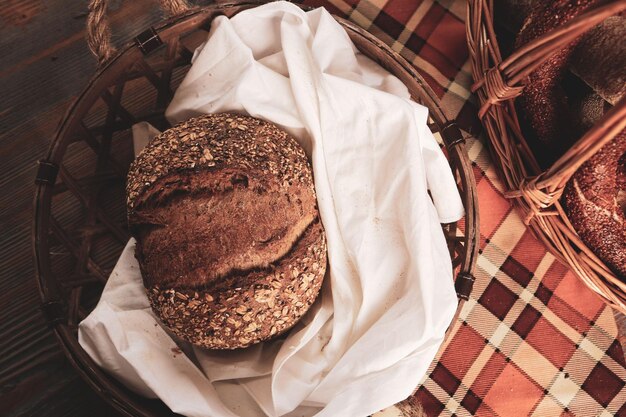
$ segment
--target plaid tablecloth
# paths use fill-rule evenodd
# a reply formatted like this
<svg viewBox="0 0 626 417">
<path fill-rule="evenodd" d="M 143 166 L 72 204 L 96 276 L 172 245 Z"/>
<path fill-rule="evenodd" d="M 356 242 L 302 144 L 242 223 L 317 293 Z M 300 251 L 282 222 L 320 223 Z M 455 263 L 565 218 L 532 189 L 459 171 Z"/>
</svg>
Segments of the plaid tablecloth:
<svg viewBox="0 0 626 417">
<path fill-rule="evenodd" d="M 422 408 L 426 415 L 459 416 L 626 416 L 626 366 L 621 346 L 615 339 L 617 331 L 612 311 L 561 264 L 526 230 L 517 213 L 502 196 L 502 188 L 483 142 L 470 140 L 468 147 L 477 181 L 480 207 L 481 254 L 475 271 L 476 281 L 471 299 L 465 305 L 458 320 L 420 387 L 411 398 L 381 413 L 387 416 L 419 416 Z M 440 98 L 450 117 L 454 117 L 466 131 L 476 133 L 480 131 L 475 105 L 470 96 L 471 79 L 464 25 L 466 3 L 462 0 L 309 0 L 304 3 L 314 6 L 323 5 L 336 14 L 345 16 L 389 44 L 415 65 Z"/>
</svg>

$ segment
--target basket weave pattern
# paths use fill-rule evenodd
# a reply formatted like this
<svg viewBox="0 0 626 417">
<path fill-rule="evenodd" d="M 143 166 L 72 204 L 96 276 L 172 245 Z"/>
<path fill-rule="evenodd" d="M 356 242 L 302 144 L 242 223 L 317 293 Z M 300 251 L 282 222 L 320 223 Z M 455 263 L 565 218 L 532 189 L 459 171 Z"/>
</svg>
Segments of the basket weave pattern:
<svg viewBox="0 0 626 417">
<path fill-rule="evenodd" d="M 111 271 L 129 237 L 126 223 L 124 186 L 129 165 L 133 158 L 131 126 L 140 121 L 147 121 L 162 130 L 169 127 L 163 114 L 176 88 L 189 69 L 194 49 L 206 39 L 212 19 L 219 15 L 232 16 L 240 11 L 258 5 L 259 1 L 238 1 L 196 9 L 176 8 L 183 2 L 168 0 L 165 9 L 178 15 L 144 32 L 132 43 L 115 52 L 109 43 L 110 33 L 106 25 L 106 6 L 100 1 L 92 2 L 89 33 L 90 44 L 99 57 L 101 66 L 83 92 L 71 106 L 58 128 L 45 159 L 40 162 L 36 180 L 35 211 L 33 238 L 38 281 L 45 312 L 67 357 L 84 379 L 104 398 L 126 415 L 171 415 L 171 411 L 160 401 L 143 398 L 131 392 L 101 370 L 78 344 L 77 325 L 94 308 Z M 445 143 L 451 166 L 457 179 L 466 211 L 463 227 L 453 223 L 444 226 L 452 260 L 457 272 L 457 291 L 461 299 L 459 310 L 469 295 L 473 281 L 471 274 L 477 255 L 478 219 L 475 182 L 462 135 L 454 123 L 447 119 L 436 96 L 413 67 L 381 41 L 349 22 L 337 18 L 361 52 L 373 59 L 399 78 L 408 88 L 414 100 L 430 108 L 430 129 L 440 133 Z"/>
<path fill-rule="evenodd" d="M 505 195 L 513 200 L 514 204 L 521 212 L 526 223 L 534 233 L 560 261 L 567 265 L 592 289 L 604 298 L 608 304 L 626 314 L 626 283 L 616 276 L 580 239 L 569 221 L 560 201 L 566 183 L 579 167 L 626 127 L 626 99 L 622 99 L 589 131 L 549 168 L 545 172 L 541 170 L 521 131 L 514 103 L 515 98 L 521 94 L 528 75 L 557 51 L 568 45 L 582 34 L 607 18 L 626 9 L 626 0 L 619 0 L 593 9 L 521 47 L 504 59 L 499 49 L 493 23 L 493 0 L 470 0 L 468 4 L 467 37 L 474 80 L 473 90 L 477 95 L 481 106 L 479 114 L 489 140 L 494 161 L 508 191 Z"/>
</svg>

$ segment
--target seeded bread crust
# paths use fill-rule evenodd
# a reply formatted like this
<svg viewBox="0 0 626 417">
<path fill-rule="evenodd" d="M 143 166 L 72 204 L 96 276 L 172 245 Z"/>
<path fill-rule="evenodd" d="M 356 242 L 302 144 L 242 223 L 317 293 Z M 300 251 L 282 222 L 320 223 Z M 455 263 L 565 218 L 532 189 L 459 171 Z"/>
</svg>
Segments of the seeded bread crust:
<svg viewBox="0 0 626 417">
<path fill-rule="evenodd" d="M 568 218 L 583 242 L 620 277 L 626 281 L 626 203 L 624 196 L 626 189 L 626 129 L 589 159 L 575 172 L 566 185 L 563 195 L 563 199 Z"/>
<path fill-rule="evenodd" d="M 136 254 L 152 308 L 162 321 L 178 336 L 196 345 L 216 349 L 231 349 L 244 347 L 285 332 L 307 311 L 319 292 L 326 268 L 326 247 L 323 230 L 318 214 L 310 166 L 302 148 L 295 140 L 274 125 L 255 118 L 232 114 L 217 114 L 191 119 L 164 132 L 152 140 L 130 166 L 127 187 L 127 203 L 129 227 L 137 242 Z"/>
<path fill-rule="evenodd" d="M 307 187 L 313 190 L 313 183 L 311 169 L 303 149 L 293 138 L 273 124 L 251 117 L 227 113 L 219 113 L 191 119 L 163 132 L 151 141 L 130 166 L 126 189 L 128 213 L 132 214 L 136 208 L 152 196 L 148 191 L 153 184 L 173 173 L 184 171 L 201 172 L 204 168 L 214 171 L 228 166 L 246 169 L 254 168 L 278 179 L 284 187 L 288 189 L 295 184 L 300 187 Z M 159 197 L 167 197 L 166 192 Z"/>
<path fill-rule="evenodd" d="M 179 337 L 195 345 L 211 349 L 226 349 L 243 348 L 279 335 L 290 329 L 307 311 L 315 300 L 320 290 L 326 269 L 326 248 L 323 230 L 320 222 L 311 225 L 294 251 L 282 259 L 273 267 L 264 271 L 253 272 L 246 275 L 247 284 L 239 286 L 235 284 L 228 289 L 220 289 L 165 288 L 153 285 L 148 291 L 148 297 L 153 310 L 167 327 Z"/>
</svg>

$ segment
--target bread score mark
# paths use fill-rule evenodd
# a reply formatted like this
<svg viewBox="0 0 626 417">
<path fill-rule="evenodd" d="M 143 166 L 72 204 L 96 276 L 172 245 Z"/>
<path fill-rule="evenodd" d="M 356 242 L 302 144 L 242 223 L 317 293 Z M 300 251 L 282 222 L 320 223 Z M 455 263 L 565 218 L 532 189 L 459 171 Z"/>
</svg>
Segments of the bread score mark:
<svg viewBox="0 0 626 417">
<path fill-rule="evenodd" d="M 160 180 L 129 215 L 129 224 L 140 242 L 137 253 L 143 264 L 144 279 L 147 285 L 167 285 L 171 283 L 187 287 L 199 286 L 204 287 L 231 274 L 240 275 L 244 272 L 268 268 L 289 253 L 312 223 L 318 219 L 314 192 L 304 187 L 292 187 L 287 184 L 279 184 L 274 178 L 264 178 L 260 173 L 248 172 L 244 174 L 238 169 L 229 168 L 217 171 L 204 171 L 190 176 L 186 173 L 174 174 Z"/>
</svg>

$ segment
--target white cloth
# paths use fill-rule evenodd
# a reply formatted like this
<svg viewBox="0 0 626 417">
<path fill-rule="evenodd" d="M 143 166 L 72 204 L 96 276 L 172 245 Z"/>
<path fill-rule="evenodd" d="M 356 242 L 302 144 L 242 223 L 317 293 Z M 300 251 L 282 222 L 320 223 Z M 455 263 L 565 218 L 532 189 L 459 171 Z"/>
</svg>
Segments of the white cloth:
<svg viewBox="0 0 626 417">
<path fill-rule="evenodd" d="M 172 124 L 203 113 L 235 111 L 270 120 L 297 137 L 311 158 L 320 213 L 328 241 L 329 270 L 319 299 L 283 342 L 271 341 L 238 351 L 216 352 L 194 348 L 178 341 L 188 355 L 175 354 L 173 338 L 160 326 L 149 307 L 130 240 L 106 286 L 97 308 L 79 325 L 79 342 L 98 364 L 131 388 L 146 396 L 158 396 L 175 412 L 189 416 L 365 416 L 405 399 L 420 382 L 439 347 L 457 306 L 453 283 L 451 262 L 440 224 L 460 219 L 464 211 L 448 164 L 427 127 L 427 109 L 410 101 L 406 86 L 356 50 L 343 28 L 322 8 L 305 13 L 292 3 L 276 2 L 239 13 L 231 19 L 216 17 L 207 42 L 195 52 L 193 64 L 165 113 Z M 137 126 L 134 134 L 151 131 L 145 126 Z"/>
</svg>

